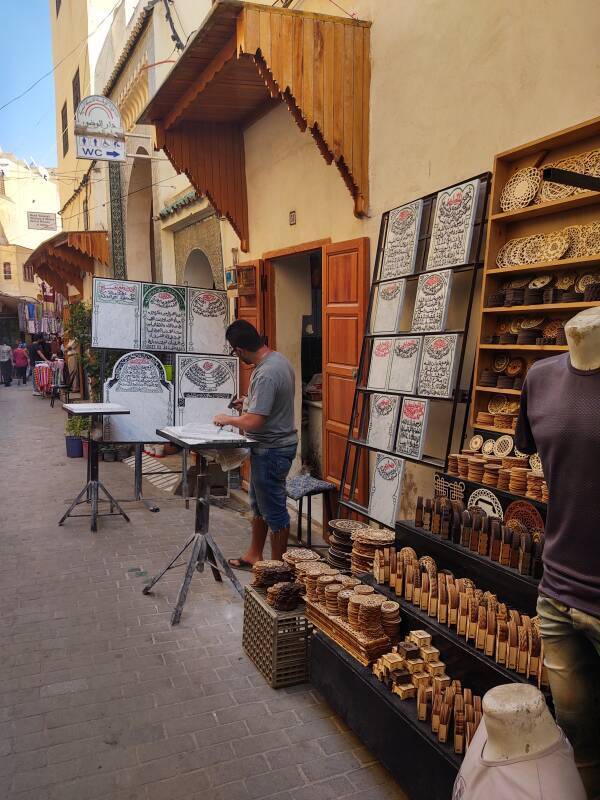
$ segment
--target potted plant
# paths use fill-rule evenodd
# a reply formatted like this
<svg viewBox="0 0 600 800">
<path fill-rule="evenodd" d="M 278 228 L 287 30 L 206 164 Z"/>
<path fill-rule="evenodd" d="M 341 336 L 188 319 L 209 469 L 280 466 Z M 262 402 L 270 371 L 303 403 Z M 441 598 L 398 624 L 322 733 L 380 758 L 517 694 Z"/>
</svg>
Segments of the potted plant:
<svg viewBox="0 0 600 800">
<path fill-rule="evenodd" d="M 77 416 L 72 416 L 67 419 L 65 426 L 65 432 L 66 454 L 68 458 L 78 458 L 83 456 L 83 452 L 82 433 L 87 422 L 85 418 Z"/>
</svg>

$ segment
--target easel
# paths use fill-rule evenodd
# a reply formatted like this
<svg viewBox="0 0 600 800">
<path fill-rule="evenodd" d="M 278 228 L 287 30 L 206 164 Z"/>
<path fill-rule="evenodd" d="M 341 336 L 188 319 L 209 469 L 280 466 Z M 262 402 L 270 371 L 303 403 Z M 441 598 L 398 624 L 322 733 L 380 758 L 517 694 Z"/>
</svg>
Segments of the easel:
<svg viewBox="0 0 600 800">
<path fill-rule="evenodd" d="M 237 448 L 248 444 L 242 440 L 238 442 L 222 442 L 217 445 L 214 441 L 210 442 L 195 443 L 182 439 L 158 429 L 157 433 L 182 447 L 186 446 L 196 451 L 199 455 L 197 482 L 195 519 L 195 532 L 164 569 L 144 587 L 143 594 L 148 595 L 152 589 L 168 571 L 184 564 L 178 560 L 191 548 L 183 581 L 179 591 L 176 604 L 171 616 L 171 625 L 179 623 L 194 571 L 203 572 L 206 564 L 210 567 L 215 581 L 222 582 L 222 573 L 229 579 L 238 593 L 243 597 L 243 588 L 209 532 L 210 486 L 206 459 L 202 454 L 202 450 L 213 449 Z"/>
<path fill-rule="evenodd" d="M 97 532 L 97 519 L 101 516 L 121 516 L 129 523 L 129 518 L 117 501 L 106 488 L 99 479 L 99 453 L 98 442 L 88 434 L 88 444 L 87 477 L 86 484 L 71 504 L 58 523 L 59 527 L 71 516 L 82 517 L 87 516 L 91 518 L 91 529 L 93 533 Z M 70 414 L 76 416 L 87 416 L 99 418 L 102 424 L 103 416 L 111 414 L 130 414 L 129 410 L 117 404 L 74 403 L 76 404 L 63 404 L 63 408 Z M 103 492 L 110 505 L 110 512 L 99 512 L 98 505 L 101 499 L 99 492 Z M 91 507 L 91 514 L 73 514 L 74 508 L 83 503 L 89 503 Z"/>
</svg>

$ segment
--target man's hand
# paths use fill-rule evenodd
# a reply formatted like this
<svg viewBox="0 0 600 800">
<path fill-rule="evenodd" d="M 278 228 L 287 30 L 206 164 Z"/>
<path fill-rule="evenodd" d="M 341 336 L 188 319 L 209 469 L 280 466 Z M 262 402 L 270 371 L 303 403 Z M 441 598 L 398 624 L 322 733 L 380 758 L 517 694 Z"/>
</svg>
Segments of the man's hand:
<svg viewBox="0 0 600 800">
<path fill-rule="evenodd" d="M 224 414 L 217 414 L 212 421 L 214 425 L 222 427 L 231 424 L 233 419 L 232 417 Z"/>
<path fill-rule="evenodd" d="M 242 397 L 236 398 L 236 399 L 232 401 L 232 408 L 239 412 L 242 411 L 244 401 L 245 401 L 246 397 L 244 396 Z"/>
</svg>

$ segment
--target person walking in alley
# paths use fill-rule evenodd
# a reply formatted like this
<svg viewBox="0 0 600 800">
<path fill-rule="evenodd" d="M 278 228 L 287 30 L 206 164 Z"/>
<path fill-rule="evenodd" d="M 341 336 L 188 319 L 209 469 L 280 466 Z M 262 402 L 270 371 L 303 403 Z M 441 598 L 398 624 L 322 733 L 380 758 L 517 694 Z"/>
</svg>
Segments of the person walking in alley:
<svg viewBox="0 0 600 800">
<path fill-rule="evenodd" d="M 25 344 L 18 344 L 16 348 L 13 351 L 13 359 L 16 373 L 17 381 L 21 380 L 21 382 L 24 386 L 27 382 L 27 372 L 29 364 L 29 356 Z"/>
<path fill-rule="evenodd" d="M 12 381 L 13 365 L 12 350 L 7 340 L 4 340 L 0 347 L 0 373 L 2 381 L 6 387 L 11 385 Z"/>
<path fill-rule="evenodd" d="M 33 395 L 40 395 L 40 393 L 37 389 L 35 379 L 35 365 L 37 361 L 49 361 L 50 359 L 46 355 L 44 349 L 44 344 L 42 335 L 38 334 L 34 334 L 32 342 L 28 347 L 29 359 L 31 370 L 32 379 Z"/>
<path fill-rule="evenodd" d="M 247 396 L 234 403 L 234 407 L 242 412 L 240 416 L 216 415 L 213 424 L 221 426 L 229 425 L 239 429 L 255 439 L 260 446 L 253 448 L 250 461 L 251 471 L 249 496 L 253 513 L 251 543 L 245 554 L 237 559 L 230 559 L 229 564 L 234 568 L 246 570 L 263 558 L 263 550 L 269 528 L 271 532 L 271 557 L 280 560 L 287 547 L 290 523 L 286 502 L 286 480 L 296 454 L 298 439 L 294 421 L 295 376 L 291 363 L 281 354 L 268 348 L 256 329 L 246 320 L 237 320 L 227 328 L 226 337 L 234 353 L 245 363 L 254 367 Z"/>
</svg>

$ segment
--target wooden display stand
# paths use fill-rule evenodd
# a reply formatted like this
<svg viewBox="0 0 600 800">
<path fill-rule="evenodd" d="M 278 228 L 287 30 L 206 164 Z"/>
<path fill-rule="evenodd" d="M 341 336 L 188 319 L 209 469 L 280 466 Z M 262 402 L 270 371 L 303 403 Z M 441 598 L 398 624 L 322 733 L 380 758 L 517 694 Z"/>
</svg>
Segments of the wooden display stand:
<svg viewBox="0 0 600 800">
<path fill-rule="evenodd" d="M 477 380 L 484 369 L 490 369 L 495 357 L 500 354 L 523 357 L 529 367 L 533 361 L 568 351 L 567 345 L 507 344 L 490 344 L 482 341 L 493 334 L 500 319 L 512 319 L 516 316 L 549 316 L 566 321 L 583 309 L 600 305 L 600 301 L 490 307 L 486 305 L 486 299 L 508 280 L 564 271 L 581 272 L 600 267 L 600 254 L 578 258 L 566 258 L 517 266 L 497 268 L 496 258 L 501 247 L 509 240 L 534 234 L 556 231 L 572 225 L 583 225 L 598 221 L 600 210 L 600 192 L 582 191 L 564 199 L 549 201 L 506 212 L 501 211 L 500 200 L 503 188 L 517 170 L 530 166 L 544 167 L 561 159 L 600 148 L 600 117 L 499 154 L 495 158 L 481 300 L 482 320 L 475 369 L 475 376 L 471 414 L 471 423 L 476 429 L 497 434 L 513 434 L 512 430 L 476 423 L 477 412 L 486 410 L 490 397 L 494 394 L 506 395 L 519 399 L 521 390 L 480 386 Z"/>
</svg>

